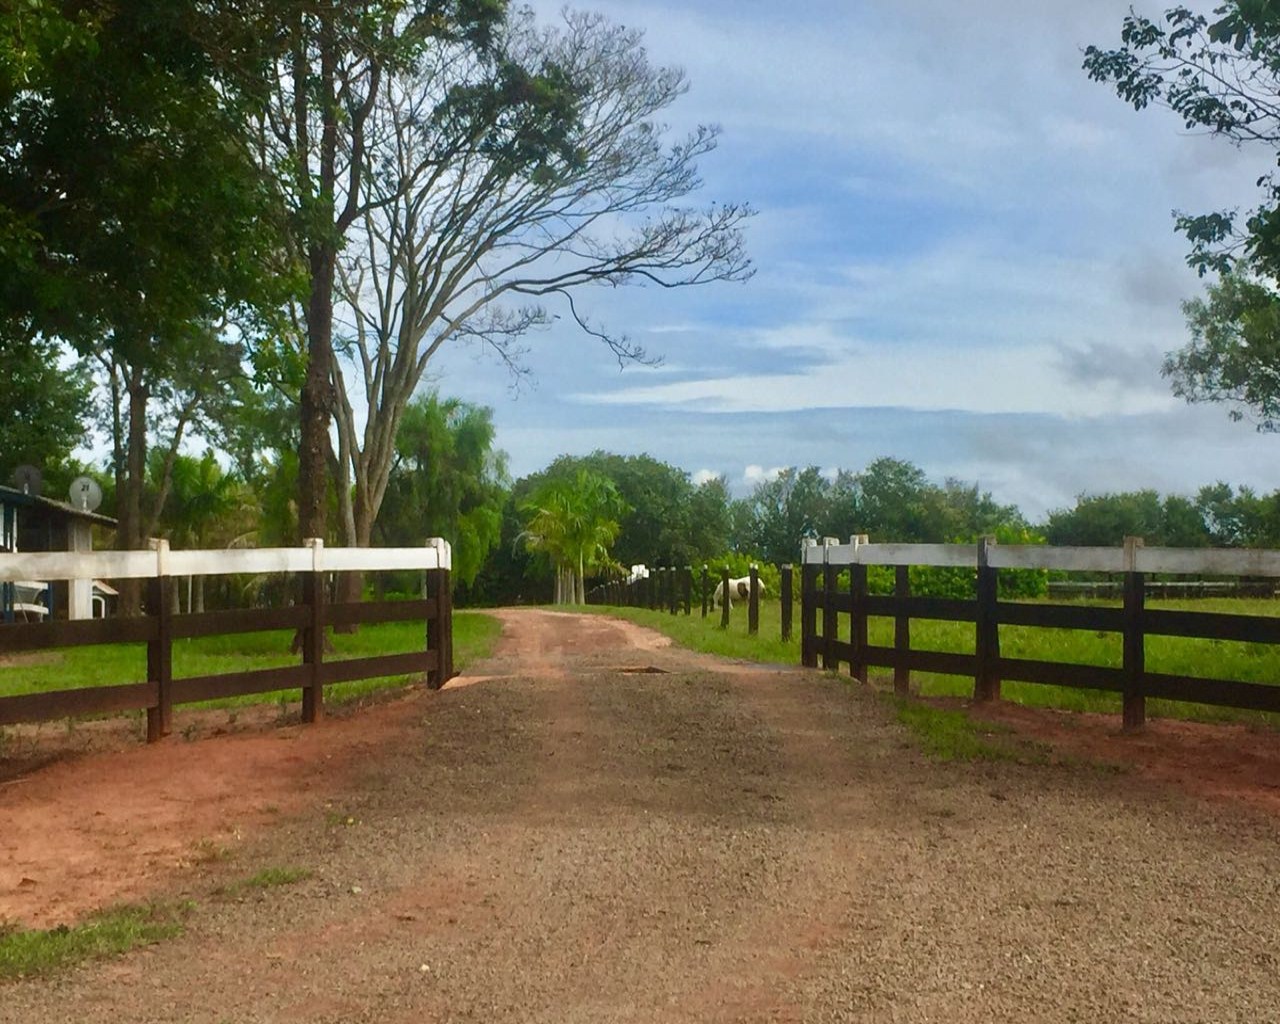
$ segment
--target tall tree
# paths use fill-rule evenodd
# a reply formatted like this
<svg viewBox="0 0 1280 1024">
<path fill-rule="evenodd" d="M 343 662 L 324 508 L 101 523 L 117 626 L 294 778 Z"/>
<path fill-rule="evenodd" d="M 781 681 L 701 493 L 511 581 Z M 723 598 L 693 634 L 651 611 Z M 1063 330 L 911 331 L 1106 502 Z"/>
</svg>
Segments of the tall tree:
<svg viewBox="0 0 1280 1024">
<path fill-rule="evenodd" d="M 292 207 L 291 232 L 293 250 L 306 273 L 305 295 L 296 319 L 305 343 L 304 376 L 301 388 L 298 515 L 301 532 L 307 536 L 326 537 L 330 425 L 333 412 L 333 322 L 335 267 L 349 230 L 377 199 L 370 195 L 369 153 L 372 117 L 385 77 L 415 66 L 434 45 L 462 44 L 482 51 L 505 8 L 504 0 L 359 0 L 352 2 L 318 1 L 293 5 L 282 29 L 286 45 L 272 76 L 276 89 L 260 123 L 260 154 L 266 168 L 282 176 Z"/>
<path fill-rule="evenodd" d="M 118 546 L 138 547 L 146 531 L 139 509 L 144 481 L 152 396 L 168 387 L 171 367 L 200 365 L 230 315 L 250 326 L 250 311 L 264 314 L 280 305 L 289 277 L 280 273 L 277 192 L 252 157 L 243 118 L 260 52 L 256 40 L 238 29 L 242 4 L 209 5 L 190 0 L 140 0 L 128 4 L 35 0 L 0 12 L 0 50 L 15 60 L 0 72 L 0 331 L 20 345 L 39 337 L 64 339 L 85 355 L 100 356 L 119 392 L 112 397 L 120 524 Z M 123 594 L 126 611 L 136 602 L 131 589 Z"/>
<path fill-rule="evenodd" d="M 930 482 L 921 468 L 900 459 L 879 458 L 857 473 L 841 470 L 825 475 L 816 467 L 783 469 L 774 479 L 760 483 L 746 501 L 736 506 L 735 540 L 737 548 L 751 550 L 775 564 L 794 560 L 804 537 L 845 537 L 862 532 L 878 542 L 951 542 L 1001 530 L 1019 530 L 1027 524 L 1015 507 L 1000 505 L 978 487 L 949 478 L 942 487 Z"/>
<path fill-rule="evenodd" d="M 829 509 L 828 496 L 830 484 L 815 465 L 804 468 L 786 467 L 773 478 L 757 484 L 746 504 L 744 520 L 740 525 L 746 532 L 738 541 L 739 548 L 755 553 L 770 563 L 779 564 L 796 561 L 804 538 L 825 536 Z"/>
<path fill-rule="evenodd" d="M 531 547 L 547 552 L 556 573 L 555 602 L 585 604 L 585 580 L 587 572 L 608 563 L 610 547 L 621 529 L 618 519 L 627 508 L 609 478 L 581 468 L 570 477 L 558 476 L 550 478 L 532 494 L 522 509 L 527 516 L 526 541 Z"/>
<path fill-rule="evenodd" d="M 750 210 L 734 203 L 694 211 L 683 204 L 700 186 L 696 163 L 715 146 L 717 130 L 705 127 L 666 145 L 659 119 L 688 87 L 682 73 L 650 64 L 639 31 L 611 24 L 601 16 L 566 12 L 561 27 L 540 29 L 526 10 L 511 17 L 497 43 L 495 60 L 469 58 L 464 50 L 437 46 L 408 70 L 384 76 L 368 110 L 363 178 L 370 196 L 354 226 L 356 241 L 338 262 L 347 318 L 334 365 L 340 466 L 350 474 L 339 488 L 347 543 L 366 545 L 384 497 L 400 418 L 434 355 L 450 341 L 479 340 L 519 372 L 521 337 L 552 319 L 549 301 L 622 361 L 645 358 L 640 346 L 589 321 L 578 296 L 590 286 L 647 283 L 669 288 L 746 278 L 750 273 L 740 229 Z"/>
<path fill-rule="evenodd" d="M 1127 535 L 1143 537 L 1148 544 L 1175 546 L 1200 546 L 1208 542 L 1209 537 L 1200 512 L 1194 503 L 1178 496 L 1162 497 L 1154 490 L 1080 496 L 1074 508 L 1052 511 L 1043 530 L 1050 544 L 1117 547 Z"/>
</svg>

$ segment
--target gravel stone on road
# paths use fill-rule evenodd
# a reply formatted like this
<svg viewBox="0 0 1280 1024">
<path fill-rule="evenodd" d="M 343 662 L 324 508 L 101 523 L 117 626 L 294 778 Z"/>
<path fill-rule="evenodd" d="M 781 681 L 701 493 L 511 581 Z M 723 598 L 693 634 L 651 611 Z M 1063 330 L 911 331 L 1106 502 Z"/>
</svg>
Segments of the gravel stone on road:
<svg viewBox="0 0 1280 1024">
<path fill-rule="evenodd" d="M 250 895 L 201 899 L 185 936 L 141 952 L 0 989 L 0 1021 L 343 1022 L 544 1022 L 558 1024 L 621 1022 L 1280 1022 L 1280 882 L 1277 820 L 1244 807 L 1211 804 L 1125 774 L 1080 765 L 948 764 L 925 760 L 877 694 L 825 674 L 745 666 L 665 646 L 656 634 L 607 618 L 532 610 L 503 610 L 504 636 L 496 656 L 419 705 L 420 720 L 365 757 L 353 781 L 316 795 L 327 803 L 290 815 L 235 854 L 238 872 L 253 864 L 305 866 L 312 878 Z"/>
</svg>

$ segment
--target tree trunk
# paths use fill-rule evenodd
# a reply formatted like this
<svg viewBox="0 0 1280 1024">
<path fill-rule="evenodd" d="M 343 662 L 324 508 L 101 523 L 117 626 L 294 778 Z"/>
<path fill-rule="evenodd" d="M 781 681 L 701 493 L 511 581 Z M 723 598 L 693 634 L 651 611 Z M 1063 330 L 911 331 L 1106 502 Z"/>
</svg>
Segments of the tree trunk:
<svg viewBox="0 0 1280 1024">
<path fill-rule="evenodd" d="M 332 235 L 334 191 L 336 175 L 337 104 L 334 94 L 336 67 L 336 47 L 330 17 L 319 15 L 319 91 L 322 122 L 318 168 L 318 188 L 313 196 L 306 181 L 304 212 L 310 214 L 308 256 L 310 287 L 306 312 L 307 348 L 307 371 L 300 398 L 299 525 L 302 538 L 327 538 L 327 462 L 330 449 L 329 433 L 333 404 L 333 389 L 331 384 L 333 300 L 337 239 Z M 311 152 L 304 121 L 297 125 L 302 174 Z M 305 97 L 309 91 L 304 67 L 297 67 L 295 87 L 305 115 Z"/>
<path fill-rule="evenodd" d="M 140 550 L 143 546 L 141 501 L 145 478 L 147 439 L 147 404 L 149 400 L 149 390 L 140 370 L 132 368 L 127 372 L 126 385 L 129 400 L 128 419 L 123 479 L 117 474 L 117 506 L 118 520 L 116 546 L 117 550 Z M 139 579 L 120 580 L 119 595 L 119 614 L 123 616 L 136 616 L 141 614 L 141 587 Z"/>
<path fill-rule="evenodd" d="M 354 511 L 354 535 L 345 537 L 349 546 L 365 548 L 370 547 L 373 522 L 373 517 L 366 504 L 357 500 Z M 338 599 L 339 603 L 358 603 L 363 597 L 365 574 L 361 571 L 353 571 L 340 574 L 337 583 Z M 333 626 L 334 633 L 356 633 L 359 626 L 354 623 Z"/>
<path fill-rule="evenodd" d="M 333 264 L 332 252 L 321 247 L 312 254 L 312 283 L 307 315 L 308 351 L 308 368 L 300 400 L 301 436 L 299 456 L 299 527 L 302 539 L 327 537 L 327 500 L 329 435 L 332 401 L 332 391 L 328 374 L 332 332 L 332 286 Z"/>
</svg>

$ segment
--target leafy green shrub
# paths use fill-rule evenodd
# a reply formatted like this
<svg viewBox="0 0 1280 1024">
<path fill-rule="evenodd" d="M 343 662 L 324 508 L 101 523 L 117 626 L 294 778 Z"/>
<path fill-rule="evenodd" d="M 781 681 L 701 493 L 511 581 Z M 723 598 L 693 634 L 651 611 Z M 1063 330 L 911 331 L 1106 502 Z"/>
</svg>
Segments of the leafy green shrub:
<svg viewBox="0 0 1280 1024">
<path fill-rule="evenodd" d="M 781 573 L 778 567 L 755 556 L 735 552 L 722 554 L 705 562 L 710 578 L 710 587 L 713 589 L 721 579 L 724 566 L 728 566 L 731 578 L 745 577 L 749 575 L 750 564 L 757 564 L 759 576 L 768 597 L 776 598 L 780 592 Z M 697 581 L 701 578 L 702 564 L 693 566 L 696 592 Z M 797 595 L 799 584 L 799 569 L 797 564 L 795 576 L 795 584 Z"/>
</svg>

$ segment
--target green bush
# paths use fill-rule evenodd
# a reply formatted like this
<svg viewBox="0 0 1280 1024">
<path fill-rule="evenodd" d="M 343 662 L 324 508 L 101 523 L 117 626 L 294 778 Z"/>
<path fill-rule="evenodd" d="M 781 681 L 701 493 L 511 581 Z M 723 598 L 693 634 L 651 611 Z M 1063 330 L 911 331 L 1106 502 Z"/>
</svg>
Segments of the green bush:
<svg viewBox="0 0 1280 1024">
<path fill-rule="evenodd" d="M 778 567 L 755 556 L 735 552 L 722 554 L 705 562 L 710 578 L 710 585 L 713 590 L 721 579 L 724 567 L 728 566 L 731 578 L 745 577 L 749 575 L 750 565 L 756 564 L 761 582 L 767 596 L 776 598 L 780 592 L 781 573 Z M 702 565 L 694 565 L 695 587 L 701 577 Z M 796 578 L 797 588 L 799 574 L 797 565 Z"/>
</svg>

